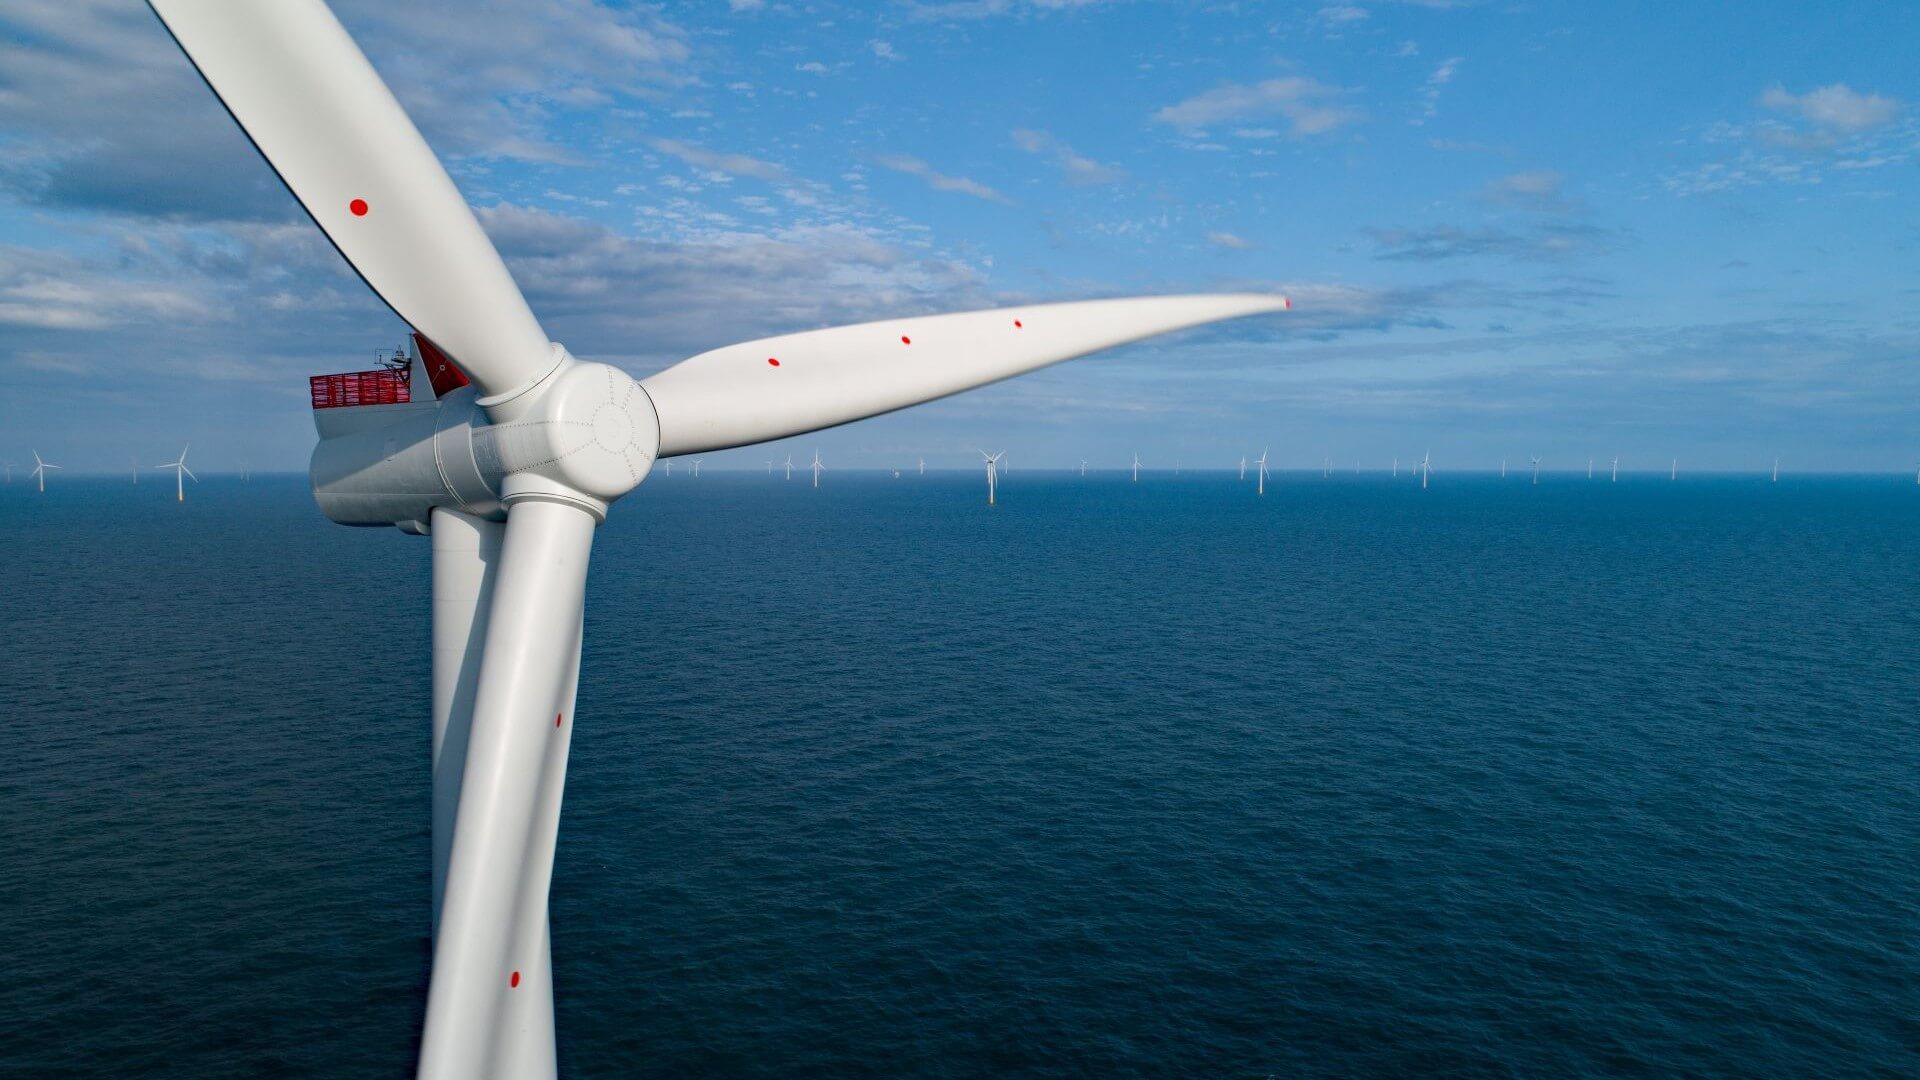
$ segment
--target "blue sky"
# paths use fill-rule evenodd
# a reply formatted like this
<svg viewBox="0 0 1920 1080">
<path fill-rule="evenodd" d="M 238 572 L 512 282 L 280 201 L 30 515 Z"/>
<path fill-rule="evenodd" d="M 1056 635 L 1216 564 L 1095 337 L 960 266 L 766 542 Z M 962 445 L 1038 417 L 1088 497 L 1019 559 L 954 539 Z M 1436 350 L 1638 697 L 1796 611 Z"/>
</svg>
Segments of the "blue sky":
<svg viewBox="0 0 1920 1080">
<path fill-rule="evenodd" d="M 1619 454 L 1627 467 L 1741 469 L 1910 470 L 1920 455 L 1919 19 L 1911 3 L 1576 3 L 1427 0 L 1238 4 L 1015 0 L 965 2 L 625 4 L 342 0 L 335 7 L 474 203 L 548 331 L 576 354 L 643 374 L 729 341 L 870 318 L 1057 299 L 1217 289 L 1286 291 L 1295 311 L 1103 354 L 949 401 L 711 462 L 747 466 L 790 451 L 847 467 L 967 464 L 973 445 L 1006 446 L 1016 462 L 1225 466 L 1267 444 L 1284 467 L 1406 461 L 1431 447 L 1438 468 L 1488 468 L 1536 453 L 1563 469 Z M 146 10 L 129 0 L 11 0 L 0 12 L 0 457 L 104 470 L 168 457 L 189 438 L 202 468 L 303 469 L 312 444 L 305 376 L 360 367 L 404 333 L 300 213 Z"/>
</svg>

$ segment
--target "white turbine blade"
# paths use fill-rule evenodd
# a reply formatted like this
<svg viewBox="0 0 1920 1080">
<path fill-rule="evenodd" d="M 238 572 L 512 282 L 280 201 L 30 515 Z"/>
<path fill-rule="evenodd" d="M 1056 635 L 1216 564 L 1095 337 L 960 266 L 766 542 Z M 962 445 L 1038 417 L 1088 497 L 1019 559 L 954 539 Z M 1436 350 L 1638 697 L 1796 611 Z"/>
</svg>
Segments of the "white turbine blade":
<svg viewBox="0 0 1920 1080">
<path fill-rule="evenodd" d="M 192 478 L 197 482 L 197 476 L 193 473 L 191 469 L 182 464 L 180 467 L 187 477 Z"/>
<path fill-rule="evenodd" d="M 487 395 L 499 395 L 531 384 L 556 366 L 558 357 L 471 209 L 376 71 L 322 0 L 233 3 L 229 0 L 148 0 L 166 27 L 263 156 L 353 268 L 395 312 L 452 358 Z"/>
<path fill-rule="evenodd" d="M 809 432 L 940 398 L 1105 348 L 1214 321 L 1287 309 L 1287 299 L 1270 295 L 1232 294 L 1089 301 L 902 319 L 803 332 L 729 346 L 702 354 L 642 380 L 660 421 L 662 456 L 724 449 Z"/>
<path fill-rule="evenodd" d="M 584 588 L 595 519 L 571 505 L 529 499 L 510 508 L 493 583 L 450 849 L 418 1073 L 430 1079 L 553 1075 L 546 909 L 566 758 L 573 725 L 567 711 L 577 678 Z"/>
</svg>

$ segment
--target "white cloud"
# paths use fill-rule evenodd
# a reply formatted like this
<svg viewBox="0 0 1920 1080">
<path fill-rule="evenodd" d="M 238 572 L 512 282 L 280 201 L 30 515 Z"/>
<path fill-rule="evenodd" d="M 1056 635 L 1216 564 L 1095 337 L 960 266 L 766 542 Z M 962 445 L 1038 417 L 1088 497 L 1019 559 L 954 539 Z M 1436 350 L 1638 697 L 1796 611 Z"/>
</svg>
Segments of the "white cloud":
<svg viewBox="0 0 1920 1080">
<path fill-rule="evenodd" d="M 1221 231 L 1214 231 L 1206 234 L 1208 242 L 1222 248 L 1230 250 L 1249 250 L 1256 246 L 1252 241 L 1233 233 Z"/>
<path fill-rule="evenodd" d="M 711 150 L 678 140 L 666 139 L 654 139 L 651 144 L 657 149 L 696 167 L 730 175 L 741 175 L 772 182 L 787 179 L 787 172 L 781 166 L 745 155 Z"/>
<path fill-rule="evenodd" d="M 1227 84 L 1154 112 L 1152 120 L 1191 131 L 1217 122 L 1247 118 L 1277 116 L 1289 121 L 1294 136 L 1320 135 L 1364 117 L 1362 110 L 1337 101 L 1348 92 L 1305 76 L 1289 76 L 1251 84 Z"/>
<path fill-rule="evenodd" d="M 905 155 L 885 155 L 875 159 L 876 163 L 890 170 L 918 177 L 935 190 L 969 195 L 984 200 L 1006 204 L 1012 201 L 990 186 L 966 177 L 959 177 L 942 174 L 920 159 Z"/>
<path fill-rule="evenodd" d="M 1465 58 L 1455 56 L 1442 61 L 1429 76 L 1420 90 L 1421 112 L 1412 122 L 1416 127 L 1437 116 L 1439 99 L 1444 88 L 1452 82 Z"/>
<path fill-rule="evenodd" d="M 906 56 L 898 52 L 889 42 L 882 40 L 874 40 L 869 42 L 869 46 L 874 55 L 881 60 L 897 62 L 907 60 Z"/>
<path fill-rule="evenodd" d="M 1096 185 L 1116 183 L 1124 177 L 1124 171 L 1116 167 L 1104 165 L 1080 154 L 1071 147 L 1048 132 L 1031 129 L 1016 129 L 1010 133 L 1016 146 L 1028 153 L 1050 156 L 1058 167 L 1064 172 L 1069 183 L 1076 185 Z"/>
<path fill-rule="evenodd" d="M 1760 104 L 1769 109 L 1794 115 L 1822 129 L 1851 133 L 1883 125 L 1893 120 L 1903 107 L 1899 101 L 1874 93 L 1861 94 L 1844 84 L 1836 83 L 1798 95 L 1791 94 L 1778 84 L 1768 89 L 1760 98 Z"/>
</svg>

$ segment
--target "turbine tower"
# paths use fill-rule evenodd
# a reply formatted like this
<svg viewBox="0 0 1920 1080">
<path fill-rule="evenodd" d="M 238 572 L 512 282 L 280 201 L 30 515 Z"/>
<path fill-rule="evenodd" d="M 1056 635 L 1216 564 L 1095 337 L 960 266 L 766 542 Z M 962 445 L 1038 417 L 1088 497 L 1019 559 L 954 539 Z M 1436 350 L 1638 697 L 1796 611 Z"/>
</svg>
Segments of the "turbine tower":
<svg viewBox="0 0 1920 1080">
<path fill-rule="evenodd" d="M 693 477 L 697 479 L 700 471 L 701 459 L 696 458 L 692 463 L 693 473 Z"/>
<path fill-rule="evenodd" d="M 556 1076 L 548 901 L 578 686 L 588 562 L 597 525 L 662 460 L 786 439 L 958 393 L 1113 346 L 1221 320 L 1286 310 L 1284 297 L 1252 294 L 1115 299 L 910 318 L 798 332 L 714 349 L 637 381 L 615 366 L 581 361 L 550 339 L 457 187 L 371 64 L 322 0 L 149 0 L 177 44 L 350 268 L 465 381 L 386 412 L 355 414 L 355 425 L 323 426 L 310 471 L 318 508 L 342 525 L 391 525 L 429 537 L 432 548 L 432 960 L 416 1074 L 425 1079 Z"/>
<path fill-rule="evenodd" d="M 184 477 L 191 477 L 195 479 L 197 484 L 197 478 L 186 465 L 187 447 L 183 447 L 182 453 L 177 461 L 153 466 L 157 469 L 172 469 L 176 471 L 177 493 L 177 501 L 184 502 Z"/>
<path fill-rule="evenodd" d="M 820 458 L 818 450 L 816 449 L 813 460 L 810 466 L 813 474 L 813 486 L 816 490 L 819 486 L 819 478 L 821 473 L 825 468 Z"/>
<path fill-rule="evenodd" d="M 1134 456 L 1132 466 L 1132 481 L 1137 484 L 1141 467 L 1141 465 L 1137 453 Z"/>
<path fill-rule="evenodd" d="M 1533 486 L 1537 486 L 1539 471 L 1539 466 L 1542 459 L 1536 455 L 1531 457 L 1532 467 L 1532 478 L 1531 482 Z"/>
<path fill-rule="evenodd" d="M 1772 482 L 1777 484 L 1779 473 L 1779 460 L 1776 456 L 1773 463 L 1772 476 Z"/>
<path fill-rule="evenodd" d="M 132 482 L 134 486 L 138 486 L 139 467 L 137 463 L 137 457 L 130 457 L 130 462 L 132 473 Z"/>
<path fill-rule="evenodd" d="M 1670 481 L 1677 480 L 1677 457 L 1672 460 L 1672 463 L 1670 469 Z"/>
<path fill-rule="evenodd" d="M 918 475 L 924 477 L 925 468 L 924 457 L 920 457 L 918 460 Z"/>
<path fill-rule="evenodd" d="M 1392 478 L 1397 479 L 1397 455 L 1392 460 Z"/>
<path fill-rule="evenodd" d="M 1428 489 L 1431 468 L 1430 457 L 1430 451 L 1427 451 L 1424 456 L 1419 466 L 1421 477 L 1421 486 L 1422 490 Z"/>
<path fill-rule="evenodd" d="M 1590 455 L 1587 473 L 1587 477 L 1590 481 L 1593 477 L 1594 459 Z"/>
<path fill-rule="evenodd" d="M 1262 454 L 1257 461 L 1257 495 L 1264 496 L 1264 483 L 1268 473 L 1268 451 L 1264 447 Z"/>
<path fill-rule="evenodd" d="M 790 481 L 792 471 L 794 467 L 790 452 L 784 463 L 785 479 Z"/>
<path fill-rule="evenodd" d="M 1619 459 L 1617 455 L 1612 458 L 1611 467 L 1611 478 L 1610 482 L 1617 483 Z"/>
<path fill-rule="evenodd" d="M 1503 480 L 1507 475 L 1507 463 L 1504 457 L 1501 461 L 1501 468 L 1500 475 Z"/>
<path fill-rule="evenodd" d="M 1087 463 L 1085 459 L 1081 459 L 1080 464 L 1080 474 L 1081 478 L 1085 478 Z"/>
<path fill-rule="evenodd" d="M 36 449 L 33 453 L 36 465 L 32 475 L 38 480 L 38 487 L 39 493 L 44 494 L 45 488 L 45 475 L 47 470 L 61 469 L 61 466 L 48 463 L 41 459 Z"/>
<path fill-rule="evenodd" d="M 989 455 L 983 450 L 979 451 L 984 460 L 989 494 L 989 505 L 996 505 L 997 468 L 1005 452 Z"/>
<path fill-rule="evenodd" d="M 1244 481 L 1245 476 L 1247 469 L 1248 461 L 1244 454 L 1240 460 L 1239 469 L 1239 480 Z"/>
</svg>

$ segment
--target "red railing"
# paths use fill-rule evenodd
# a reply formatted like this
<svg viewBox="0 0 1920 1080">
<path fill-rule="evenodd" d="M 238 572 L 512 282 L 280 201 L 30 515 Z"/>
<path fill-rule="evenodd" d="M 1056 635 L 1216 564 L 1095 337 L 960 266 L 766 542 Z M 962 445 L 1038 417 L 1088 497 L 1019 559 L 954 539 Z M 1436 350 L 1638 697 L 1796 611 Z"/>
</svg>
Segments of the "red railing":
<svg viewBox="0 0 1920 1080">
<path fill-rule="evenodd" d="M 312 408 L 317 409 L 383 404 L 401 404 L 410 402 L 410 370 L 377 370 L 314 376 L 310 378 Z"/>
</svg>

